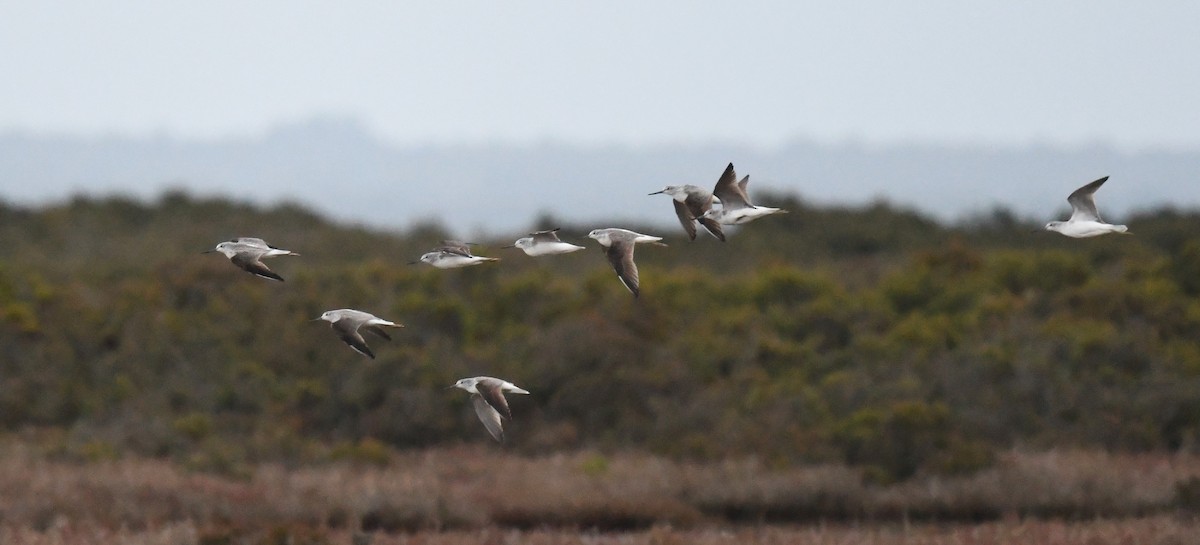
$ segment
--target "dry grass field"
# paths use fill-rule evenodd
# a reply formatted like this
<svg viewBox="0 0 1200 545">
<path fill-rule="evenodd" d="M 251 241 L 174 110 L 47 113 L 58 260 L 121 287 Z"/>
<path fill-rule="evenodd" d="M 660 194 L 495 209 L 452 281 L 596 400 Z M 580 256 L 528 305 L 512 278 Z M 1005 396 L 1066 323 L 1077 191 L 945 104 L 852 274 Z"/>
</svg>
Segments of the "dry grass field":
<svg viewBox="0 0 1200 545">
<path fill-rule="evenodd" d="M 334 464 L 292 468 L 265 464 L 240 477 L 191 472 L 163 460 L 125 459 L 86 463 L 49 460 L 28 446 L 8 446 L 0 456 L 0 543 L 80 544 L 85 543 L 204 544 L 265 543 L 407 543 L 438 544 L 483 543 L 713 543 L 929 543 L 933 544 L 1084 543 L 1192 543 L 1200 533 L 1200 523 L 1192 516 L 1200 500 L 1200 458 L 1160 455 L 1114 455 L 1076 451 L 1008 454 L 994 469 L 959 477 L 922 476 L 901 484 L 883 487 L 866 484 L 852 468 L 835 466 L 771 469 L 751 460 L 703 464 L 683 464 L 644 455 L 580 452 L 533 458 L 499 453 L 495 448 L 469 447 L 392 454 L 385 465 Z"/>
<path fill-rule="evenodd" d="M 678 529 L 663 525 L 632 532 L 604 532 L 556 529 L 520 530 L 493 527 L 475 530 L 427 531 L 412 533 L 360 533 L 343 530 L 290 530 L 279 527 L 255 533 L 235 536 L 202 531 L 189 521 L 138 530 L 112 529 L 94 525 L 66 526 L 40 531 L 5 526 L 0 531 L 0 543 L 37 545 L 76 545 L 100 543 L 119 543 L 129 545 L 163 545 L 237 543 L 272 544 L 319 544 L 330 543 L 392 545 L 715 545 L 750 544 L 782 545 L 795 544 L 834 545 L 1190 545 L 1200 533 L 1200 524 L 1168 516 L 1158 516 L 1134 519 L 1077 521 L 1035 520 L 962 524 L 881 524 L 850 526 L 846 525 L 768 525 Z"/>
</svg>

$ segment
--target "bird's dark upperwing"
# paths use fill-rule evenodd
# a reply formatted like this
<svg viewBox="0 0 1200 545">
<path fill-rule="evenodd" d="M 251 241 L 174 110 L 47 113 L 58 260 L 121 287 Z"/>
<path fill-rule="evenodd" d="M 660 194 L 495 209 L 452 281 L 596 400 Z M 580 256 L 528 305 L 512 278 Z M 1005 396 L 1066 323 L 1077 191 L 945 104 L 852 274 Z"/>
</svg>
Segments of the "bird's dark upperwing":
<svg viewBox="0 0 1200 545">
<path fill-rule="evenodd" d="M 711 195 L 706 195 L 689 194 L 685 200 L 685 204 L 692 217 L 696 218 L 712 235 L 723 242 L 726 240 L 720 223 L 708 218 L 704 218 L 703 215 L 707 210 L 711 209 L 713 200 Z M 689 233 L 694 241 L 694 225 Z M 678 211 L 678 202 L 677 204 L 677 213 Z"/>
<path fill-rule="evenodd" d="M 726 240 L 721 224 L 713 219 L 707 218 L 699 218 L 698 221 L 716 238 L 723 242 Z"/>
<path fill-rule="evenodd" d="M 469 244 L 461 241 L 451 240 L 446 240 L 442 241 L 442 245 L 434 250 L 459 255 L 466 257 L 473 257 L 469 247 Z"/>
<path fill-rule="evenodd" d="M 352 348 L 362 354 L 372 359 L 376 357 L 362 336 L 350 322 L 349 320 L 339 320 L 330 324 L 340 339 Z"/>
<path fill-rule="evenodd" d="M 392 340 L 391 336 L 381 327 L 373 325 L 367 325 L 360 327 L 375 335 L 387 340 Z"/>
<path fill-rule="evenodd" d="M 246 271 L 257 276 L 280 281 L 285 281 L 282 277 L 271 270 L 261 262 L 256 259 L 245 254 L 236 254 L 230 259 L 234 264 Z"/>
<path fill-rule="evenodd" d="M 686 204 L 672 199 L 675 211 L 679 221 L 687 233 L 690 240 L 695 240 L 696 234 L 695 217 Z"/>
<path fill-rule="evenodd" d="M 560 228 L 556 228 L 550 230 L 540 231 L 529 234 L 535 241 L 544 242 L 559 242 L 561 241 L 556 233 Z"/>
<path fill-rule="evenodd" d="M 730 163 L 714 187 L 713 194 L 720 199 L 724 208 L 742 208 L 751 206 L 748 196 L 739 184 L 737 180 L 735 171 L 732 163 Z"/>
<path fill-rule="evenodd" d="M 497 380 L 484 380 L 476 383 L 476 388 L 485 401 L 492 407 L 501 414 L 510 419 L 512 418 L 511 412 L 501 389 L 501 382 Z"/>
<path fill-rule="evenodd" d="M 621 281 L 634 296 L 638 297 L 640 292 L 638 271 L 633 258 L 635 242 L 614 240 L 606 250 L 606 255 Z"/>
</svg>

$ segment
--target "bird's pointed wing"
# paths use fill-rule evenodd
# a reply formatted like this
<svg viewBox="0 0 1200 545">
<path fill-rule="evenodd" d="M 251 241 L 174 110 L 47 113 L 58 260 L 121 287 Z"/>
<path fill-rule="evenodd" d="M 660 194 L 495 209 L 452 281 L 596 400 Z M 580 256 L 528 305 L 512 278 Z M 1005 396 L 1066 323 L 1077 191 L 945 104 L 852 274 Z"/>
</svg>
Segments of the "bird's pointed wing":
<svg viewBox="0 0 1200 545">
<path fill-rule="evenodd" d="M 606 255 L 622 283 L 637 297 L 640 291 L 639 286 L 639 277 L 637 268 L 633 258 L 635 243 L 631 241 L 619 240 L 613 240 L 611 245 L 605 249 Z"/>
<path fill-rule="evenodd" d="M 1094 200 L 1094 194 L 1107 180 L 1109 176 L 1105 176 L 1086 185 L 1076 190 L 1070 194 L 1067 200 L 1071 205 L 1073 210 L 1070 221 L 1092 221 L 1101 222 Z"/>
<path fill-rule="evenodd" d="M 279 281 L 285 281 L 282 277 L 271 270 L 254 256 L 242 253 L 238 253 L 231 258 L 231 262 L 246 271 L 258 276 Z"/>
<path fill-rule="evenodd" d="M 372 359 L 376 357 L 360 333 L 358 333 L 357 328 L 352 320 L 342 319 L 330 324 L 340 339 L 356 351 Z"/>
<path fill-rule="evenodd" d="M 237 244 L 245 249 L 251 249 L 265 253 L 271 250 L 281 250 L 278 248 L 269 244 L 263 239 L 255 237 L 238 237 L 230 241 Z M 300 255 L 296 254 L 292 253 L 292 255 Z"/>
<path fill-rule="evenodd" d="M 748 194 L 748 190 L 749 176 L 745 175 L 737 184 L 739 190 L 744 198 L 746 202 L 748 207 L 754 208 L 755 207 L 750 200 Z"/>
<path fill-rule="evenodd" d="M 476 383 L 476 388 L 486 402 L 501 414 L 510 419 L 512 418 L 511 412 L 502 391 L 502 386 L 503 382 L 496 379 L 485 378 Z"/>
<path fill-rule="evenodd" d="M 233 242 L 245 245 L 259 247 L 263 249 L 268 249 L 272 247 L 262 239 L 255 237 L 239 237 L 231 241 Z"/>
<path fill-rule="evenodd" d="M 703 215 L 706 211 L 712 208 L 713 198 L 713 194 L 706 193 L 689 193 L 684 202 L 692 217 L 696 218 L 713 236 L 722 241 L 726 240 L 720 223 L 710 219 L 704 218 Z M 695 230 L 694 227 L 688 231 L 690 235 Z M 677 213 L 679 207 L 677 202 Z M 694 241 L 694 234 L 692 238 Z"/>
<path fill-rule="evenodd" d="M 504 434 L 502 426 L 501 416 L 480 394 L 473 394 L 471 397 L 477 416 L 494 439 L 500 442 L 504 442 Z"/>
<path fill-rule="evenodd" d="M 560 240 L 556 233 L 560 229 L 558 228 L 542 231 L 530 233 L 530 235 L 536 242 L 560 242 Z"/>
<path fill-rule="evenodd" d="M 700 217 L 698 220 L 713 236 L 723 242 L 726 240 L 721 224 L 713 219 Z"/>
<path fill-rule="evenodd" d="M 443 244 L 434 250 L 437 251 L 468 257 L 472 257 L 472 255 L 468 244 L 464 242 L 452 240 L 446 240 L 441 242 Z"/>
<path fill-rule="evenodd" d="M 694 240 L 696 236 L 695 218 L 687 205 L 673 199 L 670 201 L 673 203 L 676 214 L 680 223 L 688 234 L 690 240 Z"/>
<path fill-rule="evenodd" d="M 384 339 L 388 340 L 392 340 L 391 336 L 381 327 L 373 325 L 366 325 L 361 328 L 371 333 Z"/>
<path fill-rule="evenodd" d="M 731 162 L 719 179 L 712 193 L 720 200 L 724 208 L 742 208 L 751 206 L 749 198 L 738 183 L 735 170 Z"/>
</svg>

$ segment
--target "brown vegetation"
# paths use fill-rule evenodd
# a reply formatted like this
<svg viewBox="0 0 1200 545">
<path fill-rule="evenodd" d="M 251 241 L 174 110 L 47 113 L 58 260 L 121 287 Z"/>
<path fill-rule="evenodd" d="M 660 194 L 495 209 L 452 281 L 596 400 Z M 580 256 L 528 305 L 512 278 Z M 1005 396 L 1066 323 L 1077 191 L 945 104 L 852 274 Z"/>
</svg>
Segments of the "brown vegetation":
<svg viewBox="0 0 1200 545">
<path fill-rule="evenodd" d="M 755 536 L 768 542 L 802 534 L 821 543 L 868 534 L 890 544 L 923 536 L 936 543 L 963 537 L 957 524 L 970 523 L 983 541 L 1000 543 L 1023 532 L 1089 535 L 1100 520 L 1123 519 L 1101 524 L 1107 528 L 1155 527 L 1167 536 L 1198 527 L 1190 518 L 1199 506 L 1193 496 L 1200 481 L 1200 459 L 1192 456 L 1111 455 L 1083 452 L 1007 453 L 995 467 L 968 477 L 919 477 L 890 487 L 866 484 L 857 471 L 842 465 L 771 469 L 752 459 L 707 463 L 675 463 L 663 458 L 631 454 L 607 456 L 592 451 L 527 458 L 480 447 L 389 454 L 386 465 L 341 463 L 288 469 L 273 463 L 259 466 L 243 479 L 191 472 L 163 460 L 127 459 L 81 464 L 48 461 L 27 447 L 12 445 L 0 461 L 0 531 L 19 541 L 58 538 L 69 544 L 72 532 L 147 542 L 269 542 L 282 533 L 294 542 L 325 543 L 333 536 L 372 535 L 384 542 L 406 542 L 393 534 L 425 536 L 421 542 L 453 543 L 487 536 L 486 541 L 509 542 L 511 534 L 565 543 L 580 532 L 629 533 L 646 542 L 698 539 L 723 544 L 729 536 Z M 1037 519 L 1071 520 L 1077 523 L 1037 523 Z"/>
<path fill-rule="evenodd" d="M 110 529 L 88 525 L 55 527 L 44 531 L 0 526 L 0 542 L 28 545 L 79 545 L 101 543 L 120 543 L 124 545 L 178 545 L 232 543 L 279 545 L 369 544 L 374 545 L 790 545 L 800 543 L 814 545 L 1094 545 L 1189 545 L 1200 531 L 1200 522 L 1167 516 L 1158 516 L 1127 520 L 1052 521 L 1030 520 L 996 522 L 969 526 L 928 524 L 856 526 L 834 525 L 677 529 L 666 526 L 631 532 L 597 533 L 555 529 L 521 530 L 498 528 L 405 534 L 365 534 L 341 530 L 301 531 L 279 527 L 252 535 L 205 534 L 189 521 L 147 529 Z"/>
</svg>

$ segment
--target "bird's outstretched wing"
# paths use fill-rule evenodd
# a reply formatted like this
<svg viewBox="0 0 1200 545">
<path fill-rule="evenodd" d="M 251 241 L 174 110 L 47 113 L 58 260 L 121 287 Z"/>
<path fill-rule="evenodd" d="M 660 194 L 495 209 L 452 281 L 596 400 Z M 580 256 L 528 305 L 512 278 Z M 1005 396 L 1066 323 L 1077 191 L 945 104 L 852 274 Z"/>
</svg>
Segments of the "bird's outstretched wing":
<svg viewBox="0 0 1200 545">
<path fill-rule="evenodd" d="M 559 228 L 530 233 L 530 235 L 536 242 L 561 242 L 556 233 L 559 229 Z"/>
<path fill-rule="evenodd" d="M 332 328 L 334 329 L 340 339 L 356 351 L 372 359 L 376 357 L 362 336 L 357 330 L 357 328 L 351 320 L 342 319 L 331 323 Z"/>
<path fill-rule="evenodd" d="M 634 296 L 638 297 L 640 292 L 638 270 L 633 258 L 635 245 L 634 241 L 613 240 L 611 245 L 605 249 L 606 255 L 621 281 Z"/>
<path fill-rule="evenodd" d="M 283 277 L 272 271 L 264 264 L 258 260 L 257 256 L 244 253 L 238 253 L 229 259 L 237 266 L 250 273 L 261 277 L 280 281 L 284 281 Z"/>
<path fill-rule="evenodd" d="M 500 413 L 495 410 L 480 394 L 473 394 L 471 397 L 477 416 L 494 439 L 500 442 L 504 442 L 504 435 Z"/>
<path fill-rule="evenodd" d="M 714 187 L 713 194 L 721 201 L 722 207 L 727 209 L 752 207 L 750 200 L 744 189 L 743 185 L 739 184 L 732 162 L 730 163 Z"/>
<path fill-rule="evenodd" d="M 690 240 L 694 240 L 696 236 L 696 227 L 694 222 L 696 218 L 686 204 L 672 199 L 672 201 L 678 220 L 687 233 Z"/>
<path fill-rule="evenodd" d="M 1086 185 L 1072 192 L 1067 199 L 1073 209 L 1070 221 L 1091 221 L 1102 222 L 1095 204 L 1094 194 L 1107 180 L 1109 176 L 1105 176 Z"/>
</svg>

